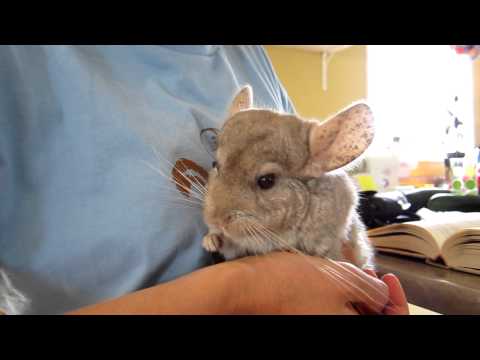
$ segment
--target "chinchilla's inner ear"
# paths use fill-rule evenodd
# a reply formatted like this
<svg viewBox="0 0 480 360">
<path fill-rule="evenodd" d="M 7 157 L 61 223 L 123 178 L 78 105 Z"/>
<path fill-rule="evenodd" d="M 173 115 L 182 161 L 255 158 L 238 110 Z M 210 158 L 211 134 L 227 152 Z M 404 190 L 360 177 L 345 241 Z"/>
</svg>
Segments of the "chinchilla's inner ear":
<svg viewBox="0 0 480 360">
<path fill-rule="evenodd" d="M 318 176 L 326 172 L 340 168 L 348 164 L 357 158 L 366 150 L 373 140 L 374 136 L 373 115 L 368 105 L 361 103 L 357 103 L 347 108 L 325 122 L 314 123 L 310 131 L 309 142 L 310 159 L 305 169 L 306 176 Z"/>
<path fill-rule="evenodd" d="M 253 91 L 250 85 L 245 85 L 247 86 L 242 87 L 239 91 L 235 96 L 229 108 L 229 117 L 230 117 L 242 110 L 246 110 L 252 108 L 253 104 Z"/>
</svg>

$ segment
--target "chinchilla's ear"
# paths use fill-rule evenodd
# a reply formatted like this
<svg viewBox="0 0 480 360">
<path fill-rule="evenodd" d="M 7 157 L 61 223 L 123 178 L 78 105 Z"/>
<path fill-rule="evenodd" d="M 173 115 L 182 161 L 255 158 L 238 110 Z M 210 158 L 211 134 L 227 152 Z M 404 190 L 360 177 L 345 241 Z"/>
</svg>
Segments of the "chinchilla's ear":
<svg viewBox="0 0 480 360">
<path fill-rule="evenodd" d="M 228 112 L 230 117 L 242 110 L 246 110 L 252 108 L 253 104 L 253 91 L 250 85 L 245 85 L 247 86 L 242 87 L 239 91 L 235 96 L 231 104 Z"/>
<path fill-rule="evenodd" d="M 306 176 L 319 176 L 324 173 L 330 171 L 340 168 L 348 164 L 357 158 L 366 150 L 373 140 L 374 136 L 373 115 L 368 105 L 364 103 L 356 103 L 339 112 L 338 114 L 323 122 L 313 122 L 310 130 L 309 139 L 309 146 L 310 158 L 304 170 Z"/>
</svg>

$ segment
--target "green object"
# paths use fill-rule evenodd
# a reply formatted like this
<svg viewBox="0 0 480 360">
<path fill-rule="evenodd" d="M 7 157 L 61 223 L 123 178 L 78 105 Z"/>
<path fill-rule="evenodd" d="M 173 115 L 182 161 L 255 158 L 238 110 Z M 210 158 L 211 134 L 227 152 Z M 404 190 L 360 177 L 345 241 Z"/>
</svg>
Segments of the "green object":
<svg viewBox="0 0 480 360">
<path fill-rule="evenodd" d="M 458 179 L 454 179 L 452 182 L 452 189 L 455 191 L 461 191 L 463 183 L 462 180 Z"/>
<path fill-rule="evenodd" d="M 472 179 L 470 179 L 465 182 L 465 188 L 469 190 L 474 190 L 476 186 L 476 184 L 474 180 Z"/>
</svg>

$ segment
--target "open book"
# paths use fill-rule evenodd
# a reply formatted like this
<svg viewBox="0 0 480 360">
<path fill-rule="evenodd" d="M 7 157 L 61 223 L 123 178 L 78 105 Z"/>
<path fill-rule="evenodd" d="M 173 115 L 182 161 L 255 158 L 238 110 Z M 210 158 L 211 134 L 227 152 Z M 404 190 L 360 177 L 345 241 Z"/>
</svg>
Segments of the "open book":
<svg viewBox="0 0 480 360">
<path fill-rule="evenodd" d="M 444 266 L 458 270 L 480 275 L 480 212 L 471 213 L 455 212 L 434 212 L 427 209 L 421 209 L 418 213 L 423 220 L 389 225 L 369 230 L 368 234 L 372 243 L 379 252 L 386 252 L 416 257 L 425 259 L 429 264 Z"/>
</svg>

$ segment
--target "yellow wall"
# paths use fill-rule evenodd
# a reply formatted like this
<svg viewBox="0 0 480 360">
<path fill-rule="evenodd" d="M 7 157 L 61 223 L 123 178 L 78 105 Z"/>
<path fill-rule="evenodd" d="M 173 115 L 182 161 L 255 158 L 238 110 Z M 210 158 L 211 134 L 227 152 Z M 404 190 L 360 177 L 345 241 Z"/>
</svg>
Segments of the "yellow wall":
<svg viewBox="0 0 480 360">
<path fill-rule="evenodd" d="M 335 54 L 328 64 L 328 87 L 326 93 L 322 88 L 322 55 L 318 53 L 312 53 L 300 50 L 273 46 L 265 46 L 266 50 L 281 81 L 285 87 L 299 114 L 306 117 L 326 118 L 352 102 L 361 99 L 365 99 L 367 95 L 366 46 L 354 46 Z"/>
</svg>

